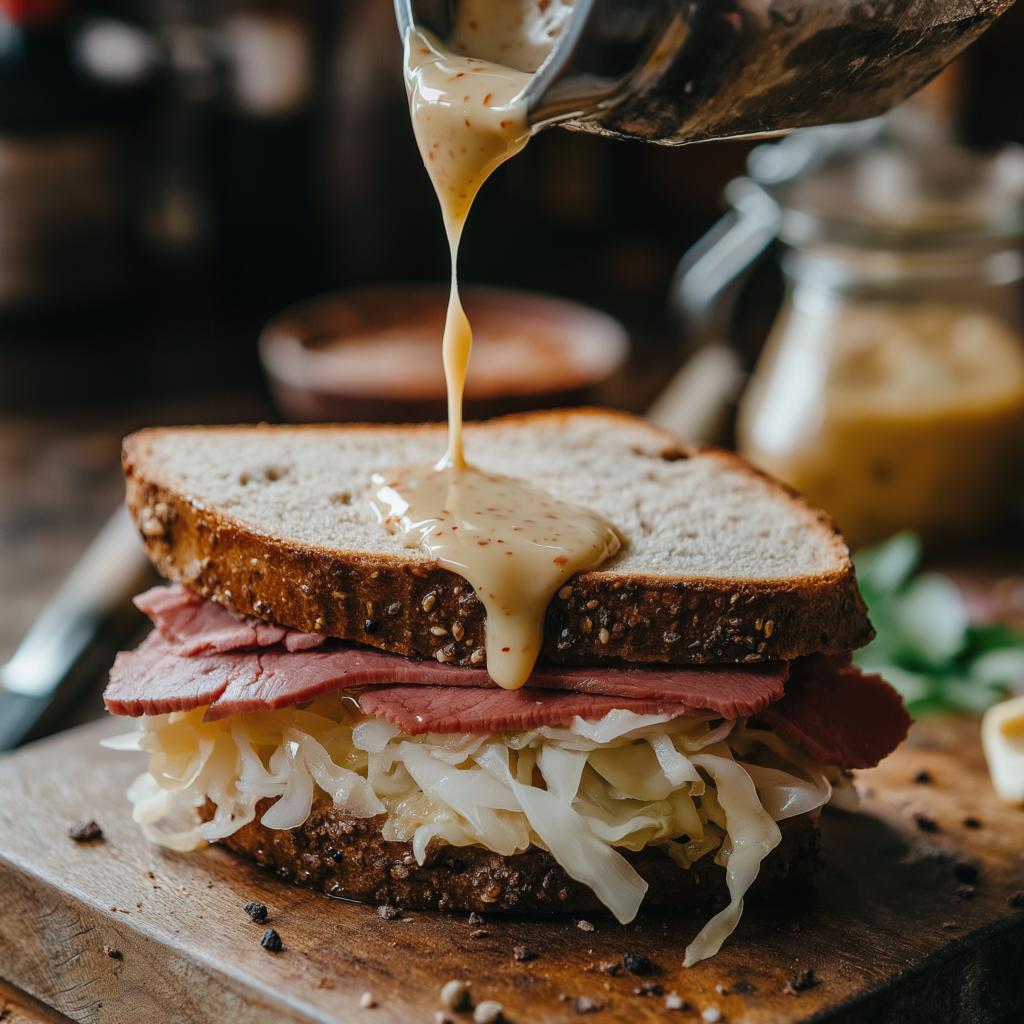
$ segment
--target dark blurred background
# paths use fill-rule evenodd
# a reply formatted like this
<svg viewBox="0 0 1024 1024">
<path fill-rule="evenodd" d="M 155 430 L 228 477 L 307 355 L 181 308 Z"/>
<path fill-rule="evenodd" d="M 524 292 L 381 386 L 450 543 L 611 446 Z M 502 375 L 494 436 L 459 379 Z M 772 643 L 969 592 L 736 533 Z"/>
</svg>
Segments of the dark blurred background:
<svg viewBox="0 0 1024 1024">
<path fill-rule="evenodd" d="M 136 426 L 176 422 L 220 422 L 277 418 L 257 357 L 256 340 L 266 319 L 290 304 L 332 289 L 379 281 L 444 280 L 449 261 L 439 212 L 413 142 L 401 76 L 401 51 L 390 0 L 0 0 L 0 663 L 7 660 L 46 600 L 120 500 L 119 438 Z M 622 320 L 631 335 L 631 361 L 602 395 L 607 403 L 643 411 L 683 357 L 684 342 L 665 311 L 668 286 L 681 255 L 720 217 L 725 183 L 742 173 L 753 141 L 725 141 L 671 149 L 554 129 L 543 133 L 491 179 L 475 205 L 462 246 L 461 279 L 533 289 L 590 303 Z M 964 143 L 984 148 L 1024 138 L 1024 5 L 1015 7 L 965 55 L 930 94 Z M 744 351 L 756 353 L 777 310 L 782 277 L 770 262 L 750 281 L 734 327 Z"/>
</svg>

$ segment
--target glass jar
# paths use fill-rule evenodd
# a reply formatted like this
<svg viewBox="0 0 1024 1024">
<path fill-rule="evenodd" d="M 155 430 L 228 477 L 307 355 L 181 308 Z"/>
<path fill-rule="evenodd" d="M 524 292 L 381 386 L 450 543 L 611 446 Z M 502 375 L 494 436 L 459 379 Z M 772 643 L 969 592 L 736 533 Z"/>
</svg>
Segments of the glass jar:
<svg viewBox="0 0 1024 1024">
<path fill-rule="evenodd" d="M 852 549 L 910 528 L 933 540 L 975 534 L 990 527 L 1005 510 L 1024 459 L 1024 347 L 1021 336 L 1020 283 L 1022 276 L 1020 197 L 1024 155 L 1009 151 L 993 162 L 948 146 L 907 153 L 888 148 L 819 174 L 784 198 L 782 239 L 789 245 L 782 260 L 789 291 L 740 407 L 737 432 L 739 450 L 834 517 Z"/>
</svg>

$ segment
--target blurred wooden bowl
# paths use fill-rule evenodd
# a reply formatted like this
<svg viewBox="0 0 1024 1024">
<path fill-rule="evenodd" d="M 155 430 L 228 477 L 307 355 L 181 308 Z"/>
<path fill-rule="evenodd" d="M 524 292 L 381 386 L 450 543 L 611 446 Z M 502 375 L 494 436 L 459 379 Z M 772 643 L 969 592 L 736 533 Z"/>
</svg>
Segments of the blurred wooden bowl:
<svg viewBox="0 0 1024 1024">
<path fill-rule="evenodd" d="M 266 326 L 259 341 L 260 357 L 279 408 L 287 419 L 299 422 L 351 421 L 413 422 L 445 420 L 446 404 L 441 345 L 448 294 L 447 285 L 405 284 L 364 287 L 325 295 L 286 310 Z M 578 303 L 534 293 L 469 284 L 461 289 L 463 305 L 473 327 L 474 339 L 465 392 L 464 413 L 467 419 L 483 419 L 511 412 L 585 404 L 592 399 L 593 389 L 622 367 L 629 349 L 628 335 L 620 323 L 604 313 Z"/>
</svg>

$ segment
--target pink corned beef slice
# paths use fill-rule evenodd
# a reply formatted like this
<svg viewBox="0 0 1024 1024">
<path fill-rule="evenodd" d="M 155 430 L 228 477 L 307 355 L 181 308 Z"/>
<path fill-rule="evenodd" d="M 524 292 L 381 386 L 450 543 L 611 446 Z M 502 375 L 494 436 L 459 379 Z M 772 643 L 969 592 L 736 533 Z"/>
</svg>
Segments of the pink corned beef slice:
<svg viewBox="0 0 1024 1024">
<path fill-rule="evenodd" d="M 498 689 L 484 670 L 415 660 L 372 649 L 336 644 L 307 651 L 289 652 L 277 646 L 248 653 L 232 652 L 184 657 L 159 633 L 152 634 L 137 652 L 118 656 L 104 700 L 113 714 L 165 714 L 171 694 L 166 684 L 154 677 L 153 659 L 159 658 L 162 671 L 170 673 L 181 692 L 173 710 L 187 710 L 209 704 L 206 720 L 215 720 L 239 713 L 292 706 L 339 689 L 385 684 L 417 685 L 432 689 L 470 687 L 477 691 Z M 528 682 L 535 691 L 570 691 L 582 694 L 687 706 L 726 717 L 745 717 L 763 709 L 782 694 L 788 666 L 767 673 L 762 667 L 703 666 L 634 669 L 540 666 Z M 220 690 L 204 680 L 217 668 Z"/>
<path fill-rule="evenodd" d="M 523 690 L 501 691 L 484 670 L 422 661 L 291 630 L 253 618 L 239 619 L 215 603 L 177 585 L 154 588 L 135 600 L 158 627 L 136 651 L 118 655 L 103 699 L 111 713 L 138 717 L 207 707 L 207 721 L 236 714 L 289 707 L 341 689 L 356 689 L 363 712 L 386 718 L 407 733 L 503 731 L 569 723 L 577 716 L 595 722 L 614 709 L 678 716 L 713 715 L 729 719 L 757 717 L 820 762 L 847 768 L 872 767 L 904 740 L 910 721 L 896 692 L 878 676 L 863 676 L 845 658 L 814 655 L 788 663 L 581 667 L 538 664 Z"/>
<path fill-rule="evenodd" d="M 597 722 L 613 710 L 627 710 L 639 715 L 706 716 L 708 711 L 670 702 L 575 692 L 554 692 L 524 687 L 518 690 L 478 689 L 463 687 L 428 687 L 395 685 L 370 688 L 359 696 L 360 707 L 366 713 L 383 717 L 409 735 L 428 733 L 466 733 L 481 734 L 571 724 L 575 717 Z"/>
<path fill-rule="evenodd" d="M 119 652 L 110 674 L 110 681 L 104 693 L 105 706 L 112 714 L 133 716 L 166 714 L 177 711 L 186 711 L 213 703 L 232 680 L 252 684 L 260 674 L 260 665 L 256 654 L 238 653 L 184 658 L 177 655 L 174 648 L 155 630 L 134 652 Z"/>
<path fill-rule="evenodd" d="M 864 675 L 849 663 L 849 658 L 812 655 L 795 661 L 785 696 L 758 716 L 790 742 L 799 746 L 820 762 L 850 769 L 874 767 L 906 738 L 911 722 L 898 693 L 878 675 Z"/>
<path fill-rule="evenodd" d="M 161 635 L 176 647 L 177 653 L 188 656 L 204 653 L 222 653 L 283 643 L 289 651 L 305 650 L 321 645 L 325 639 L 323 635 L 296 631 L 249 616 L 236 616 L 215 602 L 199 595 L 178 584 L 157 586 L 133 599 L 136 606 L 151 618 Z"/>
</svg>

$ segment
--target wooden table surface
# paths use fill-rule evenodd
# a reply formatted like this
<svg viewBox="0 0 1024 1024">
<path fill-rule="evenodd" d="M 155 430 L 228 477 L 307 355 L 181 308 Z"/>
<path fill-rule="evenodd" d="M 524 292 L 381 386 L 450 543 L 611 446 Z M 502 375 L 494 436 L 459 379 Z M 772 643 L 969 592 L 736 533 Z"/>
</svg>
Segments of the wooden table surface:
<svg viewBox="0 0 1024 1024">
<path fill-rule="evenodd" d="M 628 927 L 594 915 L 594 931 L 583 931 L 570 919 L 489 917 L 482 928 L 470 926 L 465 917 L 420 911 L 386 922 L 372 908 L 339 901 L 286 883 L 218 847 L 179 855 L 147 844 L 132 821 L 123 789 L 144 764 L 143 755 L 102 751 L 96 741 L 125 723 L 102 722 L 41 742 L 0 761 L 0 975 L 76 1021 L 193 1024 L 247 1022 L 434 1022 L 439 990 L 452 977 L 471 981 L 474 999 L 497 999 L 514 1024 L 569 1022 L 586 1011 L 602 1024 L 674 1019 L 697 1022 L 704 1011 L 719 1010 L 724 1022 L 997 1022 L 1024 1008 L 1024 914 L 1007 900 L 1024 886 L 1024 811 L 1000 804 L 991 789 L 979 747 L 977 721 L 945 719 L 918 724 L 909 742 L 878 768 L 858 775 L 864 813 L 823 815 L 826 863 L 814 888 L 749 904 L 737 932 L 718 956 L 687 971 L 681 967 L 683 949 L 702 925 L 701 915 L 645 913 Z M 249 900 L 265 902 L 286 949 L 277 956 L 262 950 L 262 928 L 249 921 L 241 907 Z M 600 965 L 627 952 L 648 956 L 658 967 L 651 977 L 601 973 Z M 104 829 L 104 841 L 77 845 L 66 836 L 69 825 L 93 817 Z M 809 967 L 817 984 L 798 995 L 786 993 L 786 982 Z M 971 892 L 955 875 L 957 863 L 979 870 Z M 663 996 L 675 991 L 690 1009 L 670 1012 Z M 525 943 L 537 956 L 517 963 L 512 950 Z M 362 993 L 371 992 L 377 1006 L 360 1008 Z"/>
</svg>

